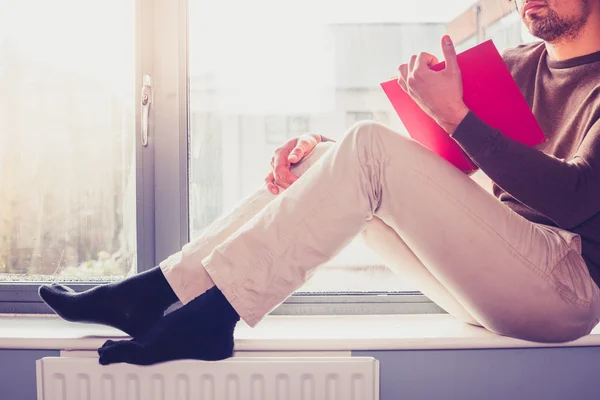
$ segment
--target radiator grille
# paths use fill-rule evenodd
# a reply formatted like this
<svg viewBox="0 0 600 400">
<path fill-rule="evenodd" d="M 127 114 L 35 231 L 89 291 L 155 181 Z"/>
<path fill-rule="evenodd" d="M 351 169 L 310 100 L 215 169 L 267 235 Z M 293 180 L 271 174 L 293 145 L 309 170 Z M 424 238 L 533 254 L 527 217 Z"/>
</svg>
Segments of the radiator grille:
<svg viewBox="0 0 600 400">
<path fill-rule="evenodd" d="M 179 361 L 144 367 L 120 364 L 103 367 L 94 358 L 45 358 L 37 362 L 38 382 L 38 400 L 260 400 L 379 400 L 378 360 L 368 357 L 255 357 L 234 358 L 218 362 Z"/>
</svg>

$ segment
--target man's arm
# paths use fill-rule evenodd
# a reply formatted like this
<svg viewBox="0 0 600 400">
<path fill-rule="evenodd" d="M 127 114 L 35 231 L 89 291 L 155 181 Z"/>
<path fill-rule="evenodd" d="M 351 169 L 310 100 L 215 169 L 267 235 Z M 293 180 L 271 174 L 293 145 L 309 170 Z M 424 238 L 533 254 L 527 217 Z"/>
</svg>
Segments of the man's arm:
<svg viewBox="0 0 600 400">
<path fill-rule="evenodd" d="M 552 220 L 560 227 L 567 229 L 575 227 L 600 212 L 600 120 L 595 124 L 582 143 L 578 152 L 572 160 L 566 161 L 515 141 L 505 136 L 482 121 L 470 111 L 454 132 L 452 136 L 480 168 L 500 187 L 524 204 L 540 212 Z"/>
</svg>

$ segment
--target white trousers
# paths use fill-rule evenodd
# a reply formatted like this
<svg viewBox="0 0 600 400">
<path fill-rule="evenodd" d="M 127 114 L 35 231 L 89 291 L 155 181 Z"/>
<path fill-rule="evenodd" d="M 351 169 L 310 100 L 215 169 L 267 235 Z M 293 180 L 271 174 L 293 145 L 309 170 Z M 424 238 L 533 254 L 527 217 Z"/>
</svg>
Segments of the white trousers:
<svg viewBox="0 0 600 400">
<path fill-rule="evenodd" d="M 354 125 L 340 142 L 320 144 L 292 170 L 300 179 L 281 194 L 274 195 L 262 187 L 212 224 L 201 236 L 161 263 L 162 271 L 184 305 L 206 290 L 206 272 L 247 324 L 253 326 L 306 282 L 318 268 L 338 253 L 358 234 L 364 235 L 366 243 L 380 255 L 390 268 L 417 283 L 419 290 L 449 313 L 468 323 L 480 325 L 498 334 L 541 342 L 563 342 L 587 335 L 598 322 L 600 315 L 600 290 L 590 276 L 581 254 L 581 241 L 578 235 L 561 229 L 532 223 L 514 212 L 456 168 L 419 144 L 378 123 L 367 121 Z"/>
</svg>

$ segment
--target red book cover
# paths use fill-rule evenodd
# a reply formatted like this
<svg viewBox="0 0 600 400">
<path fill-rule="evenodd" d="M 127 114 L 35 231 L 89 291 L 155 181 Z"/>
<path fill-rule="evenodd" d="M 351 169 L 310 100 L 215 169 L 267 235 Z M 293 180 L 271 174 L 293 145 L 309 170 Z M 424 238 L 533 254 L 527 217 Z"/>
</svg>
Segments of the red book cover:
<svg viewBox="0 0 600 400">
<path fill-rule="evenodd" d="M 529 146 L 534 146 L 545 141 L 545 137 L 531 110 L 497 49 L 491 40 L 489 40 L 461 53 L 457 57 L 462 75 L 464 90 L 463 98 L 465 103 L 480 119 L 506 136 Z M 430 117 L 426 114 L 398 84 L 397 78 L 380 84 L 410 135 L 415 140 L 442 157 L 463 171 L 468 172 L 478 169 L 456 142 Z M 445 69 L 445 61 L 431 67 L 435 72 Z"/>
</svg>

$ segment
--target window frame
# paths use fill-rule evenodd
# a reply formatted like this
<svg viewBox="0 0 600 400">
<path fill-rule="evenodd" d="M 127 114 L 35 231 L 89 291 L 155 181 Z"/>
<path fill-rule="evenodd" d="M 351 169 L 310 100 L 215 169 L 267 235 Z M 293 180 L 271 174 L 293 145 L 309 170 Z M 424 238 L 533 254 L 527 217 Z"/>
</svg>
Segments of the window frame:
<svg viewBox="0 0 600 400">
<path fill-rule="evenodd" d="M 143 74 L 151 75 L 153 84 L 153 99 L 150 111 L 148 146 L 142 147 L 140 141 L 140 131 L 141 105 L 136 100 L 136 157 L 137 251 L 138 271 L 145 271 L 155 266 L 159 261 L 180 250 L 183 245 L 189 241 L 188 158 L 190 149 L 188 135 L 190 127 L 188 111 L 189 93 L 188 62 L 188 0 L 136 0 L 136 96 L 141 91 Z M 366 293 L 294 294 L 271 313 L 278 315 L 330 315 L 446 313 L 420 292 L 411 291 L 394 293 L 374 292 Z M 16 283 L 0 286 L 0 313 L 28 313 L 32 314 L 51 313 L 50 309 L 37 296 L 38 284 L 24 284 Z M 73 288 L 78 291 L 92 288 L 92 284 L 72 284 Z M 175 63 L 163 62 L 176 59 Z"/>
<path fill-rule="evenodd" d="M 141 127 L 139 123 L 141 116 L 141 107 L 138 96 L 143 85 L 142 79 L 144 74 L 153 75 L 154 58 L 155 54 L 152 41 L 153 33 L 154 6 L 153 1 L 135 0 L 134 4 L 135 10 L 134 22 L 135 26 L 135 76 L 134 80 L 135 88 L 134 93 L 136 97 L 135 106 L 135 119 L 136 123 L 134 128 L 136 152 L 136 236 L 137 251 L 136 258 L 139 272 L 149 269 L 155 264 L 156 256 L 154 251 L 155 235 L 155 159 L 155 142 L 151 108 L 148 143 L 146 147 L 141 145 Z M 39 282 L 0 284 L 0 314 L 49 314 L 53 311 L 42 302 L 38 295 Z M 78 282 L 68 285 L 78 292 L 94 287 L 94 283 Z"/>
<path fill-rule="evenodd" d="M 165 59 L 178 60 L 179 66 L 171 66 L 171 74 L 164 74 L 169 78 L 168 87 L 171 93 L 177 93 L 180 106 L 178 114 L 177 126 L 165 124 L 166 130 L 155 129 L 160 132 L 180 132 L 177 138 L 180 148 L 178 152 L 174 147 L 174 141 L 157 146 L 156 163 L 157 170 L 166 170 L 170 164 L 179 166 L 179 173 L 164 177 L 168 182 L 164 182 L 157 176 L 156 187 L 166 189 L 178 179 L 177 187 L 182 188 L 180 201 L 169 205 L 166 198 L 164 205 L 171 206 L 170 218 L 161 219 L 165 224 L 161 226 L 157 215 L 157 240 L 171 241 L 160 252 L 157 246 L 157 259 L 161 260 L 178 251 L 189 239 L 188 225 L 189 217 L 188 186 L 188 158 L 189 111 L 188 46 L 188 0 L 178 0 L 172 3 L 168 0 L 153 0 L 158 3 L 177 4 L 177 13 L 165 6 L 160 15 L 168 17 L 173 21 L 177 18 L 178 30 L 173 26 L 173 22 L 163 21 L 169 28 L 169 34 L 161 32 L 165 40 L 161 41 L 162 46 L 155 48 L 159 58 Z M 338 315 L 381 314 L 414 314 L 445 313 L 445 311 L 420 292 L 414 291 L 391 293 L 382 292 L 313 294 L 303 293 L 294 294 L 273 311 L 272 315 Z M 176 244 L 171 238 L 161 237 L 160 232 L 180 232 L 181 243 Z M 289 132 L 289 118 L 284 118 L 286 129 Z M 178 54 L 173 53 L 174 48 L 178 48 Z M 178 46 L 168 45 L 177 42 Z M 174 115 L 170 120 L 176 122 Z"/>
</svg>

